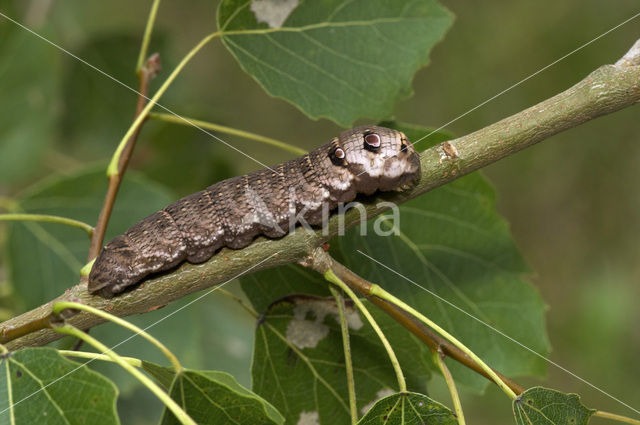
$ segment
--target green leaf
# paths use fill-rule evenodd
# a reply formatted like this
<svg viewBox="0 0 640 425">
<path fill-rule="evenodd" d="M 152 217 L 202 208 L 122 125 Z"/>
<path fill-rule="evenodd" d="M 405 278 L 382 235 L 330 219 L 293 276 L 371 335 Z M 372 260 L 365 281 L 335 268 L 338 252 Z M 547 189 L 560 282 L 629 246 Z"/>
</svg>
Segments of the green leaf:
<svg viewBox="0 0 640 425">
<path fill-rule="evenodd" d="M 240 279 L 242 289 L 247 296 L 258 313 L 266 313 L 273 302 L 292 294 L 303 294 L 329 297 L 331 294 L 328 288 L 328 282 L 317 273 L 309 269 L 293 264 L 289 264 L 281 267 L 273 268 L 242 276 Z"/>
<path fill-rule="evenodd" d="M 229 374 L 217 371 L 207 371 L 185 370 L 177 374 L 167 367 L 163 372 L 156 366 L 151 369 L 144 368 L 162 382 L 166 382 L 169 373 L 173 373 L 174 377 L 169 392 L 172 398 L 199 424 L 224 425 L 231 423 L 235 424 L 258 425 L 283 424 L 283 419 L 279 412 L 267 402 L 249 390 L 243 387 Z M 180 423 L 169 410 L 165 409 L 161 423 L 164 425 Z"/>
<path fill-rule="evenodd" d="M 62 98 L 65 112 L 59 124 L 60 131 L 64 136 L 60 141 L 60 149 L 73 152 L 74 157 L 86 159 L 100 159 L 111 156 L 118 142 L 132 121 L 138 94 L 89 67 L 75 58 L 65 57 L 66 64 L 63 82 L 64 86 Z M 136 90 L 138 89 L 138 79 L 135 72 L 135 65 L 140 45 L 140 33 L 112 32 L 95 36 L 84 43 L 74 54 L 119 81 Z M 164 39 L 161 32 L 159 37 L 154 34 L 154 41 L 160 41 L 155 48 L 164 49 Z"/>
<path fill-rule="evenodd" d="M 111 381 L 81 365 L 59 355 L 56 350 L 49 348 L 27 348 L 5 355 L 0 362 L 0 413 L 3 423 L 19 424 L 61 424 L 65 425 L 78 424 L 94 424 L 99 425 L 120 424 L 116 412 L 116 404 L 117 390 Z"/>
<path fill-rule="evenodd" d="M 3 19 L 3 27 L 16 27 L 5 30 L 0 36 L 5 38 L 0 45 L 0 91 L 2 98 L 0 105 L 0 181 L 6 184 L 18 181 L 31 176 L 38 171 L 41 158 L 53 139 L 54 120 L 59 112 L 56 102 L 59 88 L 57 75 L 60 69 L 60 54 L 46 43 Z"/>
<path fill-rule="evenodd" d="M 78 282 L 80 268 L 85 264 L 89 241 L 87 234 L 79 230 L 57 224 L 29 222 L 19 223 L 11 223 L 6 244 L 8 278 L 27 308 L 32 308 L 59 295 L 68 287 Z M 48 179 L 34 187 L 18 199 L 20 209 L 25 212 L 58 215 L 92 223 L 96 221 L 106 192 L 107 180 L 103 169 L 91 169 Z M 121 187 L 108 229 L 107 240 L 126 229 L 136 221 L 168 204 L 174 197 L 160 186 L 134 173 L 128 173 Z"/>
<path fill-rule="evenodd" d="M 145 125 L 145 133 L 149 135 L 143 147 L 148 151 L 140 168 L 143 173 L 151 179 L 171 188 L 177 193 L 184 195 L 198 191 L 214 183 L 237 175 L 231 162 L 226 155 L 228 148 L 206 134 L 194 128 L 180 125 L 151 121 Z M 185 178 L 185 170 L 188 170 L 188 178 Z"/>
<path fill-rule="evenodd" d="M 287 423 L 300 423 L 315 418 L 315 423 L 337 425 L 350 423 L 347 388 L 342 341 L 337 309 L 334 299 L 301 294 L 284 298 L 272 305 L 257 328 L 252 369 L 253 379 L 253 390 L 275 405 L 286 418 Z M 387 354 L 374 331 L 360 316 L 351 303 L 347 302 L 347 319 L 349 326 L 358 408 L 364 412 L 377 400 L 394 392 L 397 381 Z M 430 373 L 426 361 L 428 356 L 427 349 L 396 323 L 367 302 L 366 304 L 391 342 L 406 375 L 408 386 L 422 392 Z"/>
<path fill-rule="evenodd" d="M 357 423 L 357 425 L 411 425 L 415 424 L 444 425 L 456 425 L 458 421 L 451 411 L 446 407 L 424 395 L 416 393 L 408 393 L 402 394 L 398 393 L 384 398 L 378 401 Z"/>
<path fill-rule="evenodd" d="M 529 271 L 510 234 L 507 224 L 496 211 L 494 190 L 484 177 L 476 173 L 447 185 L 400 206 L 400 236 L 377 236 L 371 226 L 378 222 L 384 230 L 390 228 L 377 218 L 367 225 L 367 237 L 361 237 L 358 227 L 331 242 L 332 249 L 347 266 L 371 281 L 379 284 L 420 310 L 455 335 L 491 365 L 507 375 L 542 374 L 545 369 L 543 360 L 456 309 L 358 253 L 358 249 L 488 323 L 543 355 L 549 351 L 549 345 L 544 326 L 545 305 L 537 291 L 523 279 L 523 274 Z M 273 300 L 294 293 L 327 295 L 326 283 L 311 272 L 296 266 L 287 266 L 252 274 L 241 279 L 243 289 L 258 311 L 262 314 Z M 480 392 L 487 386 L 486 380 L 455 362 L 446 360 L 457 381 Z M 400 129 L 415 141 L 429 133 L 430 129 L 387 121 L 385 125 Z M 437 132 L 419 147 L 425 147 L 453 138 L 448 132 Z"/>
<path fill-rule="evenodd" d="M 567 394 L 551 389 L 540 387 L 532 387 L 513 400 L 513 410 L 517 425 L 586 425 L 595 411 L 584 406 L 580 401 L 580 397 L 576 394 Z"/>
<path fill-rule="evenodd" d="M 172 312 L 178 310 L 203 294 L 192 294 L 174 302 L 165 308 L 139 315 L 128 317 L 127 320 L 142 328 L 154 325 L 148 331 L 164 343 L 183 363 L 193 368 L 222 370 L 231 373 L 244 385 L 250 385 L 251 344 L 254 328 L 254 320 L 239 306 L 225 297 L 214 292 L 181 310 L 159 323 L 154 324 Z M 141 385 L 122 370 L 104 362 L 94 362 L 91 367 L 113 380 L 121 391 L 121 400 L 138 397 L 135 391 Z M 155 347 L 136 337 L 118 347 L 119 354 L 161 364 L 167 360 Z M 120 343 L 131 336 L 131 332 L 113 324 L 105 324 L 92 329 L 91 333 L 109 347 Z"/>
<path fill-rule="evenodd" d="M 168 367 L 159 365 L 155 363 L 143 360 L 142 363 L 142 368 L 158 382 L 164 389 L 168 391 L 171 387 L 173 381 L 175 377 L 175 372 L 173 368 Z"/>
<path fill-rule="evenodd" d="M 435 128 L 427 127 L 396 121 L 384 121 L 377 124 L 381 126 L 403 131 L 408 138 L 413 143 L 417 143 L 414 147 L 419 151 L 423 151 L 429 147 L 434 145 L 454 138 L 453 134 L 446 130 L 439 130 Z"/>
<path fill-rule="evenodd" d="M 355 272 L 384 288 L 426 315 L 459 339 L 490 365 L 508 376 L 544 373 L 545 361 L 489 327 L 493 327 L 543 355 L 549 350 L 544 324 L 545 305 L 537 291 L 522 277 L 528 269 L 511 236 L 507 224 L 496 211 L 494 191 L 488 181 L 477 172 L 432 191 L 400 206 L 397 223 L 388 214 L 367 223 L 367 236 L 359 237 L 360 228 L 349 230 L 346 236 L 338 239 L 347 265 Z M 484 389 L 488 381 L 457 363 L 446 361 L 456 380 L 478 390 Z M 398 228 L 399 235 L 376 235 L 376 224 L 383 231 L 389 232 L 395 224 Z M 358 250 L 381 263 L 379 264 L 363 255 Z"/>
<path fill-rule="evenodd" d="M 452 14 L 435 0 L 414 0 L 399 2 L 380 0 L 328 0 L 324 1 L 224 0 L 218 9 L 218 28 L 223 31 L 222 40 L 244 70 L 254 78 L 270 95 L 282 98 L 292 103 L 312 118 L 326 117 L 346 127 L 359 118 L 385 119 L 391 115 L 394 102 L 411 94 L 411 80 L 416 70 L 427 64 L 430 50 L 441 39 L 453 20 Z M 224 34 L 233 31 L 238 33 Z"/>
</svg>

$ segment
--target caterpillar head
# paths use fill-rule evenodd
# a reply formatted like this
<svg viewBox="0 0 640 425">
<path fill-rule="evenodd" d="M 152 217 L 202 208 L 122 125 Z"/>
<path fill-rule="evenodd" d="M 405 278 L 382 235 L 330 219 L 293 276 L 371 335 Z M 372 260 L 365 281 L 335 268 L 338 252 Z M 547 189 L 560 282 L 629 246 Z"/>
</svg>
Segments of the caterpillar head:
<svg viewBox="0 0 640 425">
<path fill-rule="evenodd" d="M 354 188 L 357 193 L 370 194 L 378 190 L 385 191 L 406 189 L 420 178 L 420 163 L 419 156 L 403 132 L 383 127 L 373 126 L 361 126 L 342 132 L 335 141 L 330 157 L 335 166 L 346 168 L 353 178 Z"/>
</svg>

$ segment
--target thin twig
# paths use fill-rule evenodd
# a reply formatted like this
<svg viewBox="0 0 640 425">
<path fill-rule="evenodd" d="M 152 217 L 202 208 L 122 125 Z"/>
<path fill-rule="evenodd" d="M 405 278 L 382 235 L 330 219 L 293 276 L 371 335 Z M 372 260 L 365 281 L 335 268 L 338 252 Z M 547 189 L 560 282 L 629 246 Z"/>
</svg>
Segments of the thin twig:
<svg viewBox="0 0 640 425">
<path fill-rule="evenodd" d="M 165 405 L 175 416 L 178 421 L 185 425 L 197 425 L 195 421 L 161 388 L 152 380 L 142 373 L 127 361 L 96 339 L 76 328 L 68 324 L 54 326 L 54 330 L 59 333 L 73 336 L 84 340 L 84 341 L 111 358 L 111 359 L 139 381 L 161 400 Z"/>
<path fill-rule="evenodd" d="M 345 360 L 345 367 L 347 382 L 351 420 L 352 425 L 357 424 L 358 418 L 356 401 L 355 384 L 351 352 L 349 331 L 345 313 L 345 304 L 343 295 L 336 289 L 332 285 L 329 288 L 336 302 L 338 309 L 343 344 L 343 348 Z"/>
<path fill-rule="evenodd" d="M 54 304 L 52 309 L 54 314 L 59 314 L 66 310 L 79 310 L 88 312 L 130 330 L 136 334 L 134 335 L 139 335 L 155 346 L 165 355 L 172 365 L 176 373 L 180 373 L 184 369 L 177 358 L 164 344 L 154 337 L 137 326 L 116 316 L 110 314 L 104 311 L 76 302 L 59 302 Z"/>
<path fill-rule="evenodd" d="M 373 284 L 364 279 L 343 265 L 332 258 L 327 256 L 326 258 L 330 261 L 329 265 L 336 274 L 353 289 L 365 297 L 417 337 L 432 351 L 439 351 L 489 380 L 492 378 L 472 359 L 461 350 L 420 322 L 413 316 L 387 301 L 378 297 L 371 295 L 371 288 Z M 518 384 L 509 378 L 494 370 L 494 371 L 506 385 L 518 395 L 525 391 L 525 387 Z"/>
<path fill-rule="evenodd" d="M 58 354 L 68 357 L 74 357 L 78 358 L 99 360 L 109 362 L 115 362 L 112 358 L 104 354 L 100 354 L 92 352 L 88 352 L 73 350 L 58 350 Z M 121 356 L 121 360 L 122 359 L 131 365 L 135 367 L 141 368 L 143 364 L 142 360 L 137 358 Z M 78 340 L 83 341 L 82 338 Z"/>
<path fill-rule="evenodd" d="M 384 193 L 369 197 L 363 203 L 368 219 L 382 213 L 389 207 L 377 205 L 380 201 L 392 202 L 398 205 L 561 132 L 603 115 L 623 109 L 640 101 L 640 66 L 606 65 L 599 68 L 571 88 L 534 106 L 473 133 L 427 149 L 421 154 L 422 177 L 414 187 L 405 191 Z M 184 264 L 170 274 L 161 275 L 147 280 L 136 288 L 110 300 L 88 294 L 85 281 L 71 287 L 55 301 L 74 299 L 97 308 L 106 309 L 120 317 L 144 312 L 223 282 L 265 259 L 255 271 L 300 261 L 314 249 L 338 234 L 339 230 L 348 229 L 360 223 L 360 210 L 353 208 L 343 215 L 335 215 L 330 218 L 327 232 L 320 230 L 311 233 L 304 230 L 297 231 L 280 239 L 257 238 L 252 244 L 241 250 L 223 249 L 204 264 L 196 265 Z M 50 314 L 52 301 L 5 322 L 0 327 L 0 344 L 21 336 L 25 337 L 6 345 L 11 349 L 27 346 L 46 344 L 61 337 L 51 331 L 29 323 L 40 322 Z M 80 328 L 87 329 L 104 321 L 93 316 L 81 313 L 67 321 Z M 459 154 L 454 158 L 446 156 L 445 149 L 450 151 L 453 146 Z M 627 57 L 632 64 L 634 57 Z"/>
<path fill-rule="evenodd" d="M 439 350 L 432 352 L 434 361 L 443 375 L 451 396 L 454 407 L 454 412 L 456 413 L 457 419 L 459 425 L 464 425 L 466 424 L 459 395 L 453 378 L 449 370 L 444 361 L 444 353 Z"/>
<path fill-rule="evenodd" d="M 365 317 L 378 336 L 386 351 L 395 372 L 397 378 L 399 389 L 398 391 L 402 393 L 407 392 L 405 377 L 393 348 L 377 323 L 366 307 L 359 299 L 355 293 L 338 277 L 333 272 L 331 269 L 326 269 L 323 274 L 326 280 L 334 284 L 344 291 L 349 296 L 360 311 Z"/>
<path fill-rule="evenodd" d="M 148 47 L 150 42 L 151 36 L 155 22 L 156 17 L 160 2 L 160 0 L 154 0 L 147 21 L 136 66 L 136 72 L 140 78 L 142 72 L 145 65 L 145 60 L 147 57 Z"/>
<path fill-rule="evenodd" d="M 91 237 L 94 231 L 94 228 L 88 224 L 78 220 L 58 216 L 41 214 L 19 213 L 9 213 L 7 214 L 0 214 L 0 221 L 31 221 L 55 223 L 78 228 L 83 230 Z"/>
<path fill-rule="evenodd" d="M 216 290 L 216 292 L 223 295 L 228 297 L 236 302 L 255 319 L 259 319 L 260 315 L 253 307 L 244 302 L 241 298 L 230 292 L 221 288 Z"/>
<path fill-rule="evenodd" d="M 419 311 L 408 305 L 379 286 L 374 284 L 371 288 L 371 294 L 384 299 L 396 305 L 415 317 L 439 334 L 468 355 L 474 361 L 489 375 L 491 379 L 509 398 L 514 399 L 518 396 L 515 393 L 496 373 L 493 369 L 486 364 L 483 360 L 467 347 L 459 340 L 443 328 L 431 320 Z"/>
<path fill-rule="evenodd" d="M 308 152 L 296 146 L 271 138 L 257 134 L 217 124 L 186 117 L 182 115 L 178 116 L 164 113 L 150 113 L 148 118 L 182 125 L 194 126 L 244 138 L 246 139 L 253 140 L 270 145 L 297 155 L 302 155 Z"/>
<path fill-rule="evenodd" d="M 440 335 L 441 329 L 436 325 L 432 323 L 417 311 L 407 311 L 406 308 L 411 308 L 398 300 L 394 303 L 375 294 L 382 291 L 379 286 L 367 281 L 336 261 L 322 249 L 318 248 L 302 264 L 313 269 L 326 276 L 328 270 L 334 273 L 339 279 L 364 296 L 387 313 L 400 324 L 420 338 L 432 351 L 439 351 L 445 354 L 495 383 L 508 395 L 512 398 L 523 392 L 524 388 L 489 367 L 472 352 L 466 352 L 457 345 L 457 341 L 445 332 Z M 433 332 L 430 327 L 435 329 L 438 333 Z M 423 324 L 429 323 L 429 328 Z M 386 293 L 389 298 L 393 296 Z M 447 339 L 443 338 L 446 333 Z"/>
<path fill-rule="evenodd" d="M 109 174 L 109 182 L 107 190 L 90 245 L 87 260 L 90 261 L 96 258 L 102 247 L 107 227 L 110 217 L 122 179 L 131 156 L 137 139 L 140 132 L 141 126 L 138 126 L 128 139 L 120 157 L 118 164 L 118 172 L 114 174 Z M 139 72 L 139 94 L 136 107 L 135 117 L 137 117 L 142 113 L 147 101 L 147 95 L 150 83 L 160 70 L 160 58 L 158 54 L 152 54 L 147 60 Z"/>
<path fill-rule="evenodd" d="M 142 124 L 148 117 L 149 113 L 184 68 L 198 52 L 212 40 L 220 36 L 220 32 L 214 32 L 205 37 L 185 55 L 158 89 L 152 98 L 148 99 L 148 102 L 136 116 L 133 122 L 121 140 L 112 157 L 107 169 L 107 175 L 110 176 L 120 174 L 120 165 L 122 161 L 130 139 L 139 131 Z M 147 101 L 146 93 L 139 92 L 144 95 L 144 101 Z"/>
<path fill-rule="evenodd" d="M 638 420 L 630 418 L 620 415 L 602 411 L 598 411 L 594 412 L 593 416 L 597 416 L 603 418 L 612 420 L 624 423 L 635 425 L 640 425 L 640 420 Z"/>
</svg>

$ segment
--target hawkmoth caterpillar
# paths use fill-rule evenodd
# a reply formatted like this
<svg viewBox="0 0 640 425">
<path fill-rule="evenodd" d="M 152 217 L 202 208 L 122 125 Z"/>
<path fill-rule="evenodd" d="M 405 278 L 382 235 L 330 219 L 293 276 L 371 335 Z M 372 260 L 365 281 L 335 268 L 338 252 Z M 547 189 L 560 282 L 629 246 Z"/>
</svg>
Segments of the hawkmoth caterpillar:
<svg viewBox="0 0 640 425">
<path fill-rule="evenodd" d="M 199 263 L 206 261 L 220 248 L 240 249 L 248 245 L 258 235 L 274 238 L 282 237 L 293 229 L 292 218 L 303 219 L 312 227 L 321 224 L 324 210 L 334 210 L 339 204 L 352 201 L 358 194 L 369 195 L 377 191 L 403 190 L 414 183 L 420 176 L 419 156 L 403 132 L 376 126 L 362 126 L 345 131 L 327 143 L 298 158 L 242 176 L 235 177 L 216 183 L 201 191 L 185 197 L 140 221 L 108 243 L 97 257 L 88 278 L 88 291 L 109 297 L 140 281 L 150 274 L 170 270 L 182 262 Z"/>
</svg>

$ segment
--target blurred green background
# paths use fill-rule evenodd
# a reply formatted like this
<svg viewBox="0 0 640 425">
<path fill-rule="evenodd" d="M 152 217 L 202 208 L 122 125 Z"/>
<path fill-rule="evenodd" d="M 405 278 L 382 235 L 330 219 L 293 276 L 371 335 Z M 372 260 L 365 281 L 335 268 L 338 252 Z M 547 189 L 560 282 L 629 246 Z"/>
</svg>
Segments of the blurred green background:
<svg viewBox="0 0 640 425">
<path fill-rule="evenodd" d="M 500 210 L 511 224 L 515 239 L 535 272 L 531 278 L 549 305 L 548 327 L 553 348 L 551 359 L 636 408 L 640 408 L 640 369 L 635 361 L 640 351 L 640 193 L 640 143 L 637 108 L 629 108 L 565 132 L 485 169 L 498 190 Z M 6 203 L 36 182 L 50 175 L 74 173 L 90 164 L 103 167 L 132 119 L 136 95 L 0 17 L 0 196 Z M 638 0 L 495 1 L 474 2 L 451 0 L 441 2 L 456 14 L 456 21 L 444 40 L 434 49 L 430 66 L 418 72 L 414 81 L 414 96 L 397 104 L 395 119 L 437 128 L 639 12 Z M 220 43 L 215 42 L 194 59 L 160 103 L 178 113 L 266 135 L 309 149 L 334 135 L 340 129 L 329 121 L 311 121 L 290 104 L 269 97 L 243 72 Z M 0 10 L 127 84 L 137 87 L 134 65 L 151 1 L 26 0 L 18 2 L 0 0 Z M 151 121 L 145 125 L 130 166 L 169 189 L 174 198 L 196 191 L 218 179 L 255 170 L 256 164 L 195 129 Z M 600 65 L 615 62 L 640 36 L 640 17 L 609 34 L 447 127 L 458 136 L 472 132 L 564 90 Z M 199 303 L 198 311 L 184 312 L 163 324 L 165 334 L 181 335 L 188 329 L 199 350 L 183 348 L 179 337 L 169 341 L 170 348 L 183 350 L 194 365 L 229 370 L 247 385 L 252 324 L 241 311 L 216 295 Z M 152 87 L 156 88 L 181 57 L 202 37 L 215 29 L 216 1 L 186 0 L 162 2 L 151 50 L 161 52 L 164 70 Z M 518 379 L 526 385 L 539 384 L 581 394 L 586 405 L 624 414 L 633 412 L 551 365 L 546 379 Z M 463 405 L 471 424 L 512 423 L 510 405 L 501 393 L 491 388 L 485 395 L 464 394 Z M 129 384 L 123 388 L 123 423 L 155 423 L 146 403 L 154 403 L 153 397 Z M 222 136 L 227 141 L 265 163 L 276 163 L 291 156 L 253 142 Z M 11 297 L 11 287 L 3 284 L 3 320 L 26 307 Z M 432 388 L 436 399 L 449 400 L 437 381 Z M 0 281 L 7 274 L 0 263 Z M 1 226 L 0 237 L 6 237 L 5 226 Z"/>
</svg>

